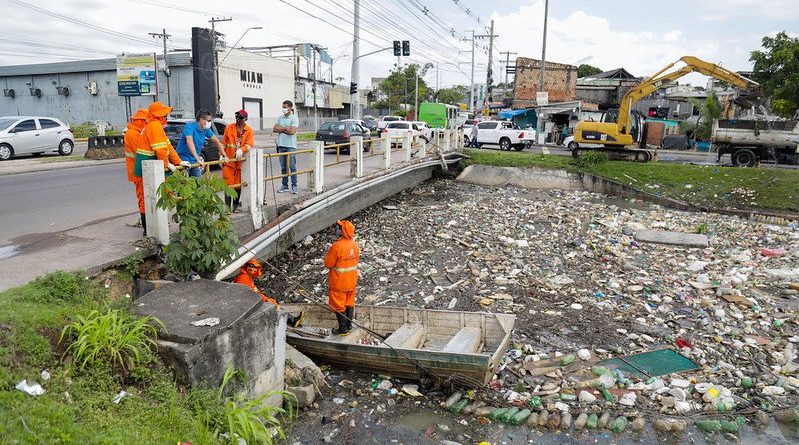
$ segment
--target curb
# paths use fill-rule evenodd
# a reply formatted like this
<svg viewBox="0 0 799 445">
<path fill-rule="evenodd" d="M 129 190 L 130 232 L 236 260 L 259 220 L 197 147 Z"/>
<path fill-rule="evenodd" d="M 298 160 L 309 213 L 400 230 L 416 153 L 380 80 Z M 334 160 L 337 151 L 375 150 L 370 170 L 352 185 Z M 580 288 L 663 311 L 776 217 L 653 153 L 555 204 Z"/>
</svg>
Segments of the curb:
<svg viewBox="0 0 799 445">
<path fill-rule="evenodd" d="M 75 168 L 88 167 L 110 164 L 123 163 L 126 158 L 117 158 L 119 159 L 101 160 L 72 161 L 52 162 L 15 167 L 11 167 L 8 171 L 4 171 L 0 166 L 0 176 L 7 176 L 19 174 L 42 172 L 56 170 L 71 169 Z"/>
</svg>

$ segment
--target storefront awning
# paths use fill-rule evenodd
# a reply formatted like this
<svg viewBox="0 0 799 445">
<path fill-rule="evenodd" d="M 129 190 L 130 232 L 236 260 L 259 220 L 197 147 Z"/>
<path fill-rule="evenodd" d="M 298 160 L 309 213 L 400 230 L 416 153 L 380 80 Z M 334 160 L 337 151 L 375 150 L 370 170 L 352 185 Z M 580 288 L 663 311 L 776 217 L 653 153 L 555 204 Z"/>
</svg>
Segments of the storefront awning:
<svg viewBox="0 0 799 445">
<path fill-rule="evenodd" d="M 506 119 L 512 119 L 512 118 L 526 113 L 530 111 L 534 113 L 534 110 L 523 109 L 519 109 L 517 110 L 504 110 L 499 112 L 498 114 L 499 118 Z"/>
</svg>

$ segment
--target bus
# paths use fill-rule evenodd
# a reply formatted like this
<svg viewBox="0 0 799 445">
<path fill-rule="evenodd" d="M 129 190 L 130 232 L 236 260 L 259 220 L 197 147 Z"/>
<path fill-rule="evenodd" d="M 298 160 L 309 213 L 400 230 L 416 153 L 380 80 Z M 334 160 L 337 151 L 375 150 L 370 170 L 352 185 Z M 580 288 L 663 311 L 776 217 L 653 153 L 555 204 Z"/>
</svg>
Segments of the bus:
<svg viewBox="0 0 799 445">
<path fill-rule="evenodd" d="M 425 122 L 432 128 L 438 128 L 442 129 L 449 128 L 454 129 L 457 125 L 457 120 L 459 109 L 458 107 L 441 103 L 422 102 L 419 107 L 418 120 Z"/>
</svg>

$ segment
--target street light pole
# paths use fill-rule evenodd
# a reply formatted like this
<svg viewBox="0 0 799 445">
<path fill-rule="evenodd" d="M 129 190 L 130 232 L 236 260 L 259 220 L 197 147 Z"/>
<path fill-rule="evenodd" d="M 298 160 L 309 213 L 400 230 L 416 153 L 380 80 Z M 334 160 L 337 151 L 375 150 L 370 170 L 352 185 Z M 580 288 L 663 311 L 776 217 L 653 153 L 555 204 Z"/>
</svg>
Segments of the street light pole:
<svg viewBox="0 0 799 445">
<path fill-rule="evenodd" d="M 351 83 L 355 85 L 355 91 L 351 98 L 351 118 L 360 119 L 360 96 L 358 91 L 359 75 L 359 40 L 360 18 L 360 0 L 354 0 L 354 7 L 353 11 L 354 15 L 353 26 L 354 26 L 353 35 L 353 57 L 351 73 Z"/>
<path fill-rule="evenodd" d="M 244 32 L 234 44 L 230 48 L 223 58 L 219 63 L 222 64 L 226 59 L 232 51 L 244 37 L 250 30 L 259 30 L 264 29 L 260 26 L 256 26 L 258 27 L 251 27 L 244 31 Z"/>
<path fill-rule="evenodd" d="M 540 92 L 545 92 L 545 74 L 546 52 L 547 19 L 548 17 L 548 0 L 545 0 L 544 23 L 543 29 L 542 52 L 540 72 L 539 89 Z M 539 143 L 543 143 L 544 124 L 541 111 L 542 107 L 536 100 L 537 110 L 536 116 L 537 118 L 537 133 L 536 138 Z"/>
</svg>

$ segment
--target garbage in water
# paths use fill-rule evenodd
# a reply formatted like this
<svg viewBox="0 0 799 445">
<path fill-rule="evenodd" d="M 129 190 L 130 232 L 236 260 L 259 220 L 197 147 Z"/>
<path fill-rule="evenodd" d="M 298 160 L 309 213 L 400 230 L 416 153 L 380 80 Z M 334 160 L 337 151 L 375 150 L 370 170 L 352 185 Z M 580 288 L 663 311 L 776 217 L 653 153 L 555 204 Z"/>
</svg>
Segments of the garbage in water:
<svg viewBox="0 0 799 445">
<path fill-rule="evenodd" d="M 40 375 L 43 381 L 47 381 L 50 380 L 51 376 L 50 372 L 47 370 L 43 370 Z"/>
<path fill-rule="evenodd" d="M 27 380 L 23 380 L 18 382 L 15 388 L 28 394 L 32 396 L 38 396 L 43 395 L 45 391 L 41 385 L 35 382 L 31 384 L 28 383 Z"/>
<path fill-rule="evenodd" d="M 220 323 L 220 319 L 216 317 L 210 317 L 204 319 L 191 322 L 192 326 L 206 326 L 210 327 L 218 325 Z"/>
<path fill-rule="evenodd" d="M 121 390 L 120 391 L 112 400 L 112 403 L 117 404 L 119 404 L 124 397 L 128 395 L 127 391 Z"/>
</svg>

